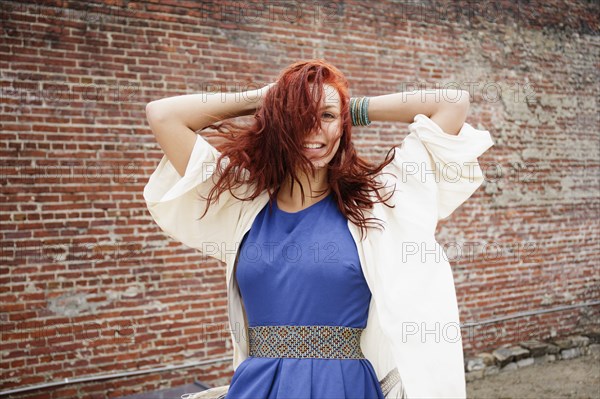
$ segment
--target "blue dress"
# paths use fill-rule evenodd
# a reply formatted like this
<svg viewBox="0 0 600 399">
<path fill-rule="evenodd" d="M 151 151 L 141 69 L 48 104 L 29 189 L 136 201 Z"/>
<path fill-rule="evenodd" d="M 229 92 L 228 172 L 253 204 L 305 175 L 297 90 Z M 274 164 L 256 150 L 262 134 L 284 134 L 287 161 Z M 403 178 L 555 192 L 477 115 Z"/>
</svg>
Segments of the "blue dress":
<svg viewBox="0 0 600 399">
<path fill-rule="evenodd" d="M 332 193 L 299 212 L 291 213 L 280 210 L 274 201 L 271 210 L 268 203 L 259 213 L 242 241 L 235 273 L 250 327 L 265 325 L 326 325 L 366 328 L 371 293 L 363 275 L 356 246 L 344 216 L 338 209 Z M 307 399 L 384 398 L 381 388 L 372 364 L 368 359 L 286 358 L 248 356 L 235 370 L 226 398 L 231 399 L 251 398 L 256 399 Z"/>
</svg>

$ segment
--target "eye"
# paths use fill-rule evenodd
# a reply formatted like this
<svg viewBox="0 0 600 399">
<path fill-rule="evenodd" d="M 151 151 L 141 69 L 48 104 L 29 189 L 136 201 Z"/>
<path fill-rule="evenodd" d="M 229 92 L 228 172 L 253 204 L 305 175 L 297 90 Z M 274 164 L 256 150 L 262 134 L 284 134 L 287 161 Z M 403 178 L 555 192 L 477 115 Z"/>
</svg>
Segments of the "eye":
<svg viewBox="0 0 600 399">
<path fill-rule="evenodd" d="M 335 118 L 335 115 L 331 113 L 327 112 L 323 113 L 323 116 L 327 118 Z"/>
</svg>

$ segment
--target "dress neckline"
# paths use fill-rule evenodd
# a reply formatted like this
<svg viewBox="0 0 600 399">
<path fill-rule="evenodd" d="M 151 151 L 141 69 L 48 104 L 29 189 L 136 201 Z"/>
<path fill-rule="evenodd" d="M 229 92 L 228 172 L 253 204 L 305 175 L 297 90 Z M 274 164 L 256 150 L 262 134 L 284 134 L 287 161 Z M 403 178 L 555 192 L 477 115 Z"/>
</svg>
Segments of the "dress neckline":
<svg viewBox="0 0 600 399">
<path fill-rule="evenodd" d="M 333 191 L 330 191 L 329 194 L 316 202 L 310 205 L 306 208 L 300 210 L 296 212 L 289 212 L 282 210 L 279 208 L 277 198 L 275 198 L 275 208 L 281 213 L 289 215 L 298 215 L 306 212 L 307 211 L 320 204 L 323 203 L 332 196 Z"/>
</svg>

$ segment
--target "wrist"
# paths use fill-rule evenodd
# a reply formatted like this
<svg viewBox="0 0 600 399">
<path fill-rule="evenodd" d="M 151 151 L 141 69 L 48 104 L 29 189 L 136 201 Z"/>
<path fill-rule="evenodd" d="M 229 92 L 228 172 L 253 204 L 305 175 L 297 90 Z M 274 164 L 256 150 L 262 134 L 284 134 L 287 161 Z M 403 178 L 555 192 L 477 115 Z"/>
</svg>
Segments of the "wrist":
<svg viewBox="0 0 600 399">
<path fill-rule="evenodd" d="M 268 85 L 258 89 L 250 90 L 246 91 L 242 93 L 242 97 L 245 103 L 246 111 L 252 113 L 262 106 L 263 103 L 269 89 L 276 84 L 275 82 Z"/>
<path fill-rule="evenodd" d="M 254 113 L 260 104 L 261 95 L 258 90 L 250 90 L 242 93 L 242 101 L 245 112 Z"/>
<path fill-rule="evenodd" d="M 351 97 L 349 104 L 351 121 L 353 126 L 367 126 L 371 124 L 371 120 L 369 118 L 369 111 L 370 97 Z"/>
</svg>

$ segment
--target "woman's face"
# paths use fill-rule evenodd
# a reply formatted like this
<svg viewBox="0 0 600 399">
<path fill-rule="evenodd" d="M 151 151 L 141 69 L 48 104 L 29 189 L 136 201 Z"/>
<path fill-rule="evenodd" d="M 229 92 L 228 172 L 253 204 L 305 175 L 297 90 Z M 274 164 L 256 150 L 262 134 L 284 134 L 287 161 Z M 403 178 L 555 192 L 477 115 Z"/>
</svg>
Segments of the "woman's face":
<svg viewBox="0 0 600 399">
<path fill-rule="evenodd" d="M 308 135 L 304 145 L 304 153 L 312 162 L 316 168 L 322 168 L 327 166 L 327 165 L 335 155 L 339 147 L 341 137 L 342 125 L 340 114 L 341 103 L 339 94 L 335 88 L 328 84 L 323 84 L 324 93 L 319 114 L 321 121 L 321 130 L 312 132 Z M 322 147 L 314 149 L 307 148 L 307 143 L 319 143 Z"/>
</svg>

